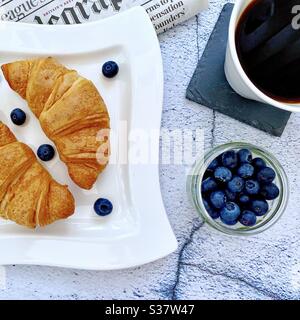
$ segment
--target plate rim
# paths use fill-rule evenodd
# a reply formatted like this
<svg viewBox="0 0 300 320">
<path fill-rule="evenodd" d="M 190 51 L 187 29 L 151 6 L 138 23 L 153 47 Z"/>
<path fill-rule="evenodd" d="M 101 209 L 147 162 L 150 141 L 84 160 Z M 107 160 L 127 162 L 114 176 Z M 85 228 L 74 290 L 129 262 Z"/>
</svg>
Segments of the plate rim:
<svg viewBox="0 0 300 320">
<path fill-rule="evenodd" d="M 154 196 L 156 201 L 155 208 L 160 212 L 161 226 L 157 226 L 165 233 L 161 239 L 165 241 L 162 247 L 153 254 L 134 258 L 131 262 L 117 263 L 107 263 L 91 260 L 87 262 L 68 263 L 65 261 L 61 263 L 57 260 L 52 262 L 52 258 L 39 258 L 38 253 L 43 248 L 35 242 L 43 243 L 45 248 L 53 246 L 53 241 L 59 242 L 61 248 L 70 246 L 70 243 L 77 245 L 93 246 L 95 244 L 90 241 L 86 241 L 62 239 L 42 239 L 37 240 L 33 237 L 26 237 L 26 244 L 20 243 L 24 237 L 17 237 L 13 244 L 11 238 L 0 239 L 0 248 L 8 248 L 7 246 L 13 247 L 15 251 L 21 251 L 20 249 L 24 247 L 26 248 L 21 256 L 7 254 L 6 256 L 0 255 L 0 264 L 6 265 L 10 264 L 41 265 L 70 268 L 92 270 L 115 270 L 131 268 L 152 262 L 164 257 L 175 251 L 178 247 L 178 243 L 172 229 L 165 210 L 161 194 L 159 178 L 159 161 L 154 165 L 152 165 L 150 173 L 153 175 Z M 116 45 L 123 43 L 131 50 L 140 50 L 140 48 L 134 43 L 135 39 L 132 35 L 138 34 L 136 23 L 143 24 L 144 30 L 147 30 L 145 37 L 147 41 L 151 42 L 154 54 L 158 63 L 156 65 L 156 77 L 155 82 L 157 107 L 153 112 L 155 115 L 155 128 L 160 129 L 163 100 L 163 64 L 157 35 L 147 13 L 142 7 L 138 6 L 125 11 L 108 18 L 79 25 L 37 25 L 24 23 L 8 22 L 2 22 L 16 33 L 22 30 L 23 33 L 40 30 L 51 33 L 58 29 L 67 33 L 72 32 L 76 28 L 82 32 L 90 28 L 103 30 L 103 26 L 118 25 L 126 24 L 132 34 L 128 43 L 125 37 L 120 37 L 114 32 L 115 38 Z M 71 44 L 70 49 L 56 54 L 55 50 L 48 52 L 44 49 L 37 52 L 37 48 L 28 48 L 25 43 L 15 50 L 12 50 L 15 45 L 12 40 L 6 48 L 0 47 L 0 52 L 8 53 L 48 55 L 71 55 L 90 52 L 102 49 L 107 45 L 112 45 L 108 37 L 104 39 L 103 46 L 83 40 L 87 45 L 87 48 L 74 50 Z M 137 86 L 139 78 L 139 71 L 136 66 L 135 72 L 130 76 L 137 75 L 137 78 L 132 79 L 135 87 Z M 148 234 L 148 239 L 143 243 L 149 245 L 151 240 L 151 244 L 155 243 L 158 239 L 150 239 Z M 156 160 L 159 160 L 159 144 L 156 151 Z M 136 22 L 129 25 L 127 24 L 135 18 Z M 0 29 L 0 34 L 7 28 Z"/>
</svg>

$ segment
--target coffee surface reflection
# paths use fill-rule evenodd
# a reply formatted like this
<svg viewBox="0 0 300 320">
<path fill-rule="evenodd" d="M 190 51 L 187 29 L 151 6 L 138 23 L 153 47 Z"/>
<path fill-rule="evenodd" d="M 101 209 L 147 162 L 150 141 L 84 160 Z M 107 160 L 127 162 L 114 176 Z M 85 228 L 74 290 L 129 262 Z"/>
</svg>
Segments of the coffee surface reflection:
<svg viewBox="0 0 300 320">
<path fill-rule="evenodd" d="M 293 103 L 300 102 L 300 4 L 300 0 L 253 0 L 245 10 L 239 20 L 236 30 L 235 39 L 237 52 L 242 66 L 245 72 L 250 79 L 258 88 L 267 95 L 279 101 Z"/>
</svg>

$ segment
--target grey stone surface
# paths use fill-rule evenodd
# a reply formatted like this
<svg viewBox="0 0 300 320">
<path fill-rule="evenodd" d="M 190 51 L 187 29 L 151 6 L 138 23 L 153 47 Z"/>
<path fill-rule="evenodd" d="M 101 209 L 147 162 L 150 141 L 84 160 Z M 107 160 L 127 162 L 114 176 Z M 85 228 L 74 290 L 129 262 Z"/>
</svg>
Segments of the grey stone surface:
<svg viewBox="0 0 300 320">
<path fill-rule="evenodd" d="M 161 187 L 165 206 L 179 243 L 178 251 L 164 259 L 144 266 L 128 270 L 108 272 L 97 272 L 33 266 L 7 266 L 7 290 L 0 290 L 0 298 L 5 299 L 139 299 L 148 299 L 152 298 L 165 299 L 299 299 L 300 295 L 300 214 L 299 205 L 300 171 L 299 167 L 300 149 L 300 114 L 292 114 L 286 129 L 281 138 L 276 138 L 185 99 L 185 92 L 191 76 L 203 51 L 207 40 L 225 1 L 219 0 L 210 0 L 210 9 L 185 23 L 160 36 L 165 72 L 165 93 L 162 126 L 168 128 L 204 129 L 206 150 L 221 143 L 237 140 L 248 141 L 266 148 L 273 152 L 283 164 L 289 177 L 291 190 L 289 205 L 282 219 L 273 227 L 262 234 L 246 238 L 225 236 L 212 230 L 198 219 L 187 198 L 185 190 L 186 166 L 161 166 L 160 171 Z"/>
</svg>

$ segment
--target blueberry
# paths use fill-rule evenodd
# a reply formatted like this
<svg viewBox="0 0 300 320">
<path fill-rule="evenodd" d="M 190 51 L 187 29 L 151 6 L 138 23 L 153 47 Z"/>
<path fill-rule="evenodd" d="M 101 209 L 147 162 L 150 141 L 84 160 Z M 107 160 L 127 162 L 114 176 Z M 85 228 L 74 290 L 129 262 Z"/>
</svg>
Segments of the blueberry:
<svg viewBox="0 0 300 320">
<path fill-rule="evenodd" d="M 217 160 L 219 165 L 221 166 L 222 165 L 222 161 L 223 153 L 220 154 L 216 157 L 216 161 Z"/>
<path fill-rule="evenodd" d="M 214 219 L 220 218 L 218 217 L 220 216 L 219 212 L 212 208 L 211 207 L 208 202 L 209 201 L 207 201 L 203 199 L 203 203 L 206 210 L 209 215 Z"/>
<path fill-rule="evenodd" d="M 227 187 L 229 191 L 236 193 L 238 193 L 242 191 L 244 187 L 244 181 L 241 177 L 235 176 L 232 180 L 227 183 Z"/>
<path fill-rule="evenodd" d="M 247 210 L 245 211 L 243 211 L 239 219 L 239 222 L 244 225 L 250 227 L 255 225 L 257 219 L 255 213 L 251 211 Z"/>
<path fill-rule="evenodd" d="M 247 179 L 253 176 L 254 172 L 254 168 L 251 164 L 247 163 L 244 163 L 238 168 L 237 173 L 239 176 L 245 179 Z"/>
<path fill-rule="evenodd" d="M 227 202 L 225 206 L 221 209 L 220 214 L 220 216 L 223 222 L 227 224 L 230 224 L 237 220 L 240 214 L 240 209 L 238 205 L 236 203 L 232 202 Z"/>
<path fill-rule="evenodd" d="M 222 154 L 222 162 L 223 166 L 227 167 L 228 168 L 232 169 L 236 167 L 238 163 L 238 158 L 236 152 L 234 150 L 230 150 L 225 152 Z"/>
<path fill-rule="evenodd" d="M 209 165 L 207 169 L 208 170 L 213 171 L 219 166 L 219 162 L 217 158 L 215 158 Z"/>
<path fill-rule="evenodd" d="M 225 193 L 222 191 L 215 191 L 211 193 L 210 197 L 210 201 L 213 206 L 218 209 L 222 208 L 225 204 L 227 199 Z"/>
<path fill-rule="evenodd" d="M 208 178 L 202 181 L 201 187 L 201 191 L 203 192 L 207 192 L 216 190 L 218 185 L 217 184 L 215 180 L 213 178 L 209 177 Z"/>
<path fill-rule="evenodd" d="M 102 72 L 104 76 L 108 78 L 112 78 L 118 74 L 119 68 L 117 63 L 113 61 L 107 61 L 109 62 L 105 62 L 102 67 Z"/>
<path fill-rule="evenodd" d="M 238 158 L 241 164 L 242 163 L 251 163 L 252 159 L 252 154 L 250 150 L 246 149 L 240 149 L 238 152 Z"/>
<path fill-rule="evenodd" d="M 26 115 L 24 111 L 18 108 L 17 108 L 13 110 L 10 115 L 12 122 L 16 125 L 23 125 L 25 123 L 26 119 Z"/>
<path fill-rule="evenodd" d="M 238 221 L 236 220 L 230 221 L 225 219 L 220 216 L 220 219 L 224 224 L 232 226 L 233 225 L 237 224 Z"/>
<path fill-rule="evenodd" d="M 256 195 L 258 194 L 260 190 L 260 186 L 258 182 L 254 180 L 247 180 L 245 183 L 245 188 L 246 192 L 250 195 Z"/>
<path fill-rule="evenodd" d="M 275 179 L 276 175 L 275 171 L 272 168 L 268 167 L 264 167 L 258 172 L 257 176 L 257 180 L 262 183 L 270 183 Z"/>
<path fill-rule="evenodd" d="M 268 212 L 269 208 L 269 207 L 268 203 L 264 200 L 253 200 L 250 205 L 250 209 L 258 216 L 262 216 L 266 214 Z"/>
<path fill-rule="evenodd" d="M 216 180 L 223 183 L 226 182 L 230 181 L 232 178 L 232 174 L 230 170 L 228 168 L 224 167 L 217 167 L 214 173 L 214 176 Z"/>
<path fill-rule="evenodd" d="M 54 149 L 51 145 L 47 144 L 43 144 L 38 148 L 37 153 L 38 157 L 43 161 L 48 161 L 52 160 L 55 154 L 55 150 Z"/>
<path fill-rule="evenodd" d="M 214 212 L 210 213 L 210 215 L 212 219 L 218 219 L 220 217 L 220 213 L 217 211 L 212 211 Z"/>
<path fill-rule="evenodd" d="M 236 193 L 229 191 L 231 190 L 226 189 L 225 192 L 225 193 L 227 200 L 231 201 L 235 201 L 236 199 Z"/>
<path fill-rule="evenodd" d="M 261 192 L 260 192 L 263 197 L 267 200 L 272 200 L 277 198 L 278 197 L 280 192 L 278 187 L 273 183 L 271 183 L 269 184 L 263 185 L 261 188 Z"/>
<path fill-rule="evenodd" d="M 250 199 L 249 195 L 243 193 L 241 194 L 240 194 L 238 198 L 238 202 L 243 206 L 244 206 L 250 203 L 251 197 Z"/>
<path fill-rule="evenodd" d="M 265 167 L 266 167 L 266 163 L 262 158 L 256 157 L 258 158 L 254 158 L 252 161 L 252 165 L 256 168 L 254 169 L 259 169 Z"/>
<path fill-rule="evenodd" d="M 98 198 L 94 204 L 94 209 L 97 215 L 101 216 L 105 216 L 111 213 L 113 209 L 113 206 L 111 202 L 107 199 L 103 198 Z"/>
</svg>

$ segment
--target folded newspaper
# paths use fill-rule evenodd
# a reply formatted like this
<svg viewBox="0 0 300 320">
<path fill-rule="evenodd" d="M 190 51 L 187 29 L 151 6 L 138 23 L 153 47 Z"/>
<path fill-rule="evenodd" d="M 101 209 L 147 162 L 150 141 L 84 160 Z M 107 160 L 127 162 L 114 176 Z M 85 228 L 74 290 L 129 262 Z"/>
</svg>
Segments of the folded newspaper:
<svg viewBox="0 0 300 320">
<path fill-rule="evenodd" d="M 123 11 L 137 5 L 143 6 L 148 13 L 157 33 L 160 33 L 190 18 L 208 7 L 208 0 L 83 0 L 79 1 L 75 0 L 0 0 L 0 21 L 18 21 L 42 24 L 65 24 L 82 23 L 99 19 L 104 18 Z"/>
</svg>

